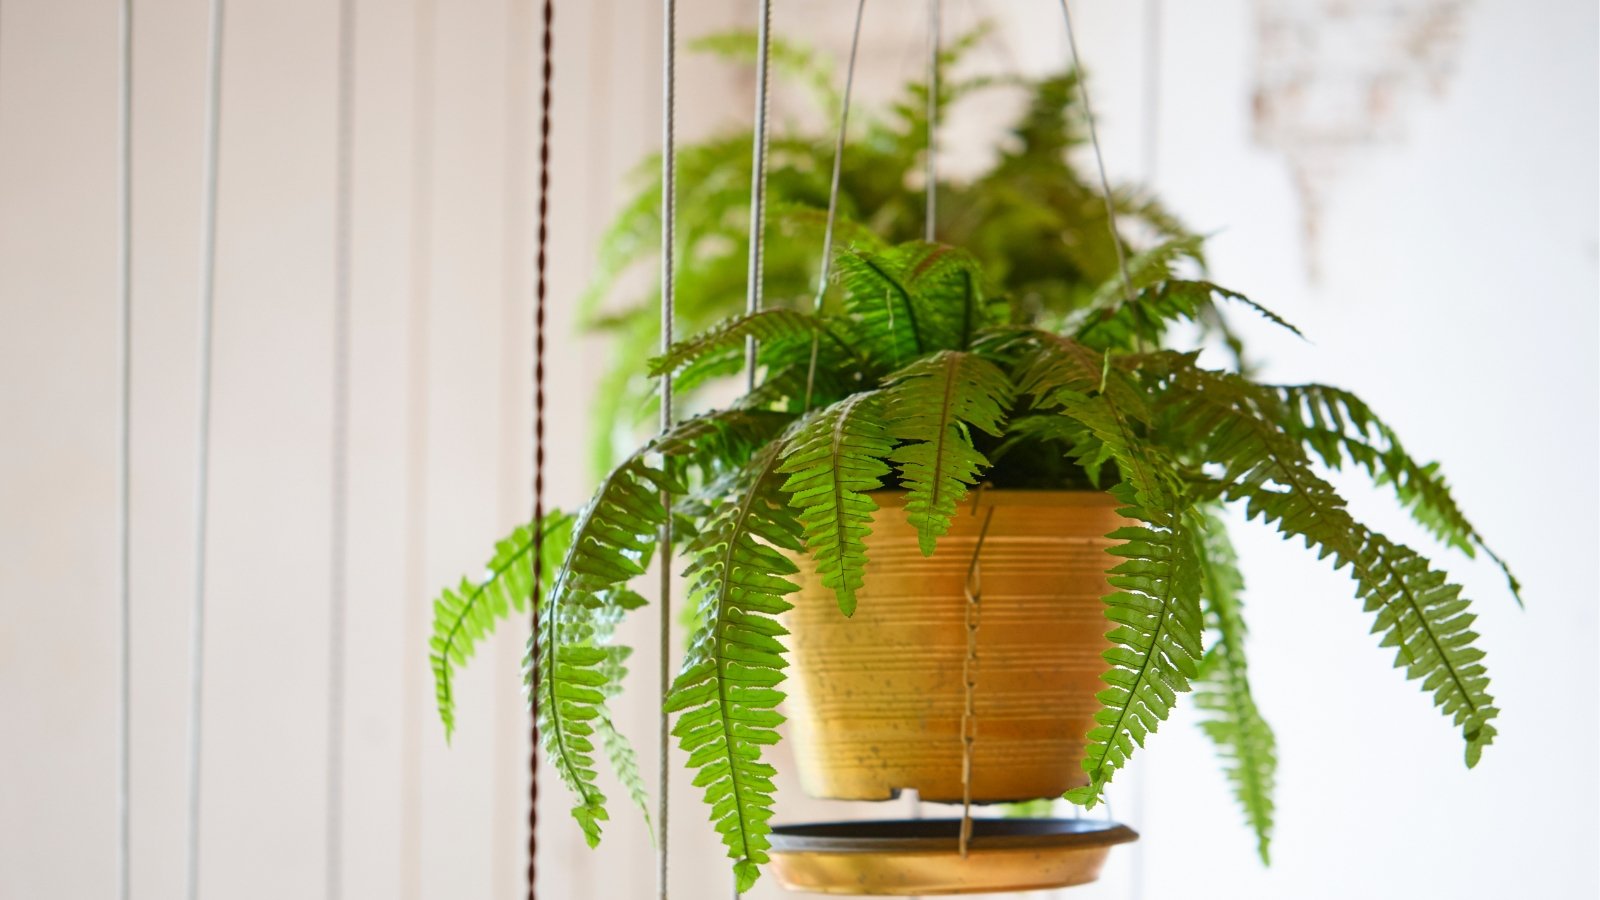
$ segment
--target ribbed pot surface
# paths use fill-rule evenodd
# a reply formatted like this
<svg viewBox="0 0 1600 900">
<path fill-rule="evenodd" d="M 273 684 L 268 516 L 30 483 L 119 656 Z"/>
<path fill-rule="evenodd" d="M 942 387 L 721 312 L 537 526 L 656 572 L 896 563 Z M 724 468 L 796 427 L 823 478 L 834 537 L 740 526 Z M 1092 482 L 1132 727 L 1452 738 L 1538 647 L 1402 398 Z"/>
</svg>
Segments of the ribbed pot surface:
<svg viewBox="0 0 1600 900">
<path fill-rule="evenodd" d="M 994 508 L 981 556 L 981 605 L 977 640 L 976 729 L 972 774 L 974 801 L 997 802 L 1056 796 L 1086 781 L 1080 765 L 1105 665 L 1099 654 L 1109 647 L 1101 598 L 1109 591 L 1104 572 L 1117 561 L 1105 553 L 1108 533 L 1125 524 L 1112 497 L 1096 491 L 989 491 L 965 505 L 932 557 L 921 556 L 915 530 L 905 522 L 903 493 L 883 492 L 869 538 L 866 580 L 853 618 L 842 616 L 832 591 L 818 581 L 808 557 L 801 556 L 802 588 L 786 618 L 794 668 L 787 686 L 800 775 L 807 794 L 827 799 L 882 800 L 905 788 L 935 802 L 961 802 L 962 792 L 963 661 L 967 653 L 965 581 L 984 517 Z"/>
</svg>

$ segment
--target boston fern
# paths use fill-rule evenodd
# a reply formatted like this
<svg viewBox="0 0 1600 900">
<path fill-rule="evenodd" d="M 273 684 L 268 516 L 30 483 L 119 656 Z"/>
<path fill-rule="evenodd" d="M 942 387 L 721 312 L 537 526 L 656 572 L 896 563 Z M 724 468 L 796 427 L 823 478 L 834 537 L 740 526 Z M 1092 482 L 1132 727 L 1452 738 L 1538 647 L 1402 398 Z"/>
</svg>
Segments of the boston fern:
<svg viewBox="0 0 1600 900">
<path fill-rule="evenodd" d="M 779 740 L 786 654 L 781 616 L 798 590 L 796 556 L 809 553 L 844 616 L 854 612 L 867 574 L 867 545 L 880 489 L 899 489 L 925 555 L 933 553 L 965 497 L 978 486 L 1106 490 L 1129 522 L 1109 535 L 1106 668 L 1095 727 L 1085 736 L 1085 783 L 1066 798 L 1089 808 L 1191 689 L 1265 859 L 1273 825 L 1274 739 L 1250 691 L 1240 577 L 1219 512 L 1231 503 L 1347 571 L 1375 633 L 1463 736 L 1469 767 L 1494 738 L 1497 712 L 1465 597 L 1426 558 L 1357 521 L 1324 475 L 1351 463 L 1367 473 L 1443 543 L 1470 554 L 1485 547 L 1435 467 L 1410 458 L 1392 429 L 1355 396 L 1323 385 L 1263 385 L 1237 369 L 1202 366 L 1199 353 L 1171 350 L 1168 329 L 1180 322 L 1217 321 L 1225 304 L 1287 324 L 1237 293 L 1178 275 L 1193 246 L 1158 246 L 1134 258 L 1131 300 L 1115 282 L 1063 316 L 998 293 L 975 255 L 944 244 L 858 242 L 839 250 L 820 313 L 784 308 L 734 316 L 676 345 L 650 368 L 694 385 L 738 372 L 747 337 L 757 339 L 758 379 L 739 400 L 684 421 L 623 459 L 577 516 L 553 519 L 547 556 L 561 551 L 539 613 L 539 709 L 545 752 L 575 797 L 574 816 L 594 843 L 607 810 L 596 782 L 596 752 L 607 752 L 625 785 L 639 784 L 631 752 L 610 727 L 607 703 L 618 690 L 625 650 L 611 643 L 616 619 L 643 602 L 627 585 L 646 568 L 668 516 L 698 622 L 678 676 L 664 700 L 679 742 L 744 889 L 767 860 L 775 773 L 762 751 Z M 444 592 L 434 646 L 441 715 L 452 724 L 451 675 L 483 632 L 527 590 L 530 536 L 524 528 L 499 547 L 486 581 Z"/>
<path fill-rule="evenodd" d="M 537 692 L 542 750 L 574 798 L 573 814 L 590 844 L 598 844 L 609 806 L 597 780 L 602 756 L 641 809 L 646 795 L 633 750 L 610 718 L 630 651 L 613 640 L 619 619 L 646 602 L 628 586 L 647 569 L 669 518 L 693 621 L 690 647 L 663 703 L 744 891 L 767 860 L 776 773 L 762 751 L 779 740 L 787 651 L 780 616 L 790 608 L 803 553 L 846 617 L 861 603 L 878 491 L 899 489 L 923 554 L 932 554 L 970 490 L 988 487 L 1107 491 L 1128 522 L 1109 536 L 1105 689 L 1084 749 L 1085 784 L 1066 798 L 1089 808 L 1189 690 L 1265 860 L 1273 831 L 1276 741 L 1249 688 L 1242 578 L 1220 513 L 1231 504 L 1345 569 L 1381 643 L 1462 733 L 1469 767 L 1495 737 L 1496 710 L 1465 597 L 1425 557 L 1358 522 L 1325 476 L 1348 466 L 1368 474 L 1444 546 L 1498 562 L 1516 596 L 1520 586 L 1458 507 L 1437 465 L 1412 458 L 1393 429 L 1352 393 L 1324 385 L 1269 385 L 1254 380 L 1220 309 L 1228 305 L 1294 329 L 1246 297 L 1205 280 L 1201 242 L 1155 204 L 1124 192 L 1111 197 L 1122 241 L 1134 247 L 1123 283 L 1103 197 L 1065 160 L 1083 128 L 1072 74 L 1036 80 L 963 79 L 948 70 L 983 34 L 972 33 L 944 53 L 938 107 L 1009 84 L 1027 99 L 993 165 L 973 178 L 939 184 L 938 244 L 921 242 L 925 194 L 905 179 L 927 148 L 926 85 L 914 84 L 884 110 L 857 110 L 843 159 L 837 251 L 815 307 L 833 136 L 793 130 L 770 143 L 770 218 L 763 291 L 774 307 L 745 315 L 749 134 L 729 134 L 680 149 L 677 320 L 693 335 L 641 369 L 634 363 L 657 344 L 657 285 L 640 297 L 619 296 L 620 276 L 657 253 L 659 182 L 655 162 L 602 245 L 599 273 L 585 301 L 590 324 L 615 334 L 617 363 L 598 385 L 596 457 L 606 475 L 584 509 L 545 520 L 537 657 L 525 662 Z M 523 526 L 498 545 L 484 575 L 440 594 L 430 656 L 446 735 L 455 727 L 454 674 L 497 621 L 524 607 L 532 582 L 533 529 Z M 743 369 L 748 341 L 757 345 L 755 384 L 736 400 L 683 421 L 617 461 L 617 450 L 668 373 L 680 401 L 700 407 Z M 776 43 L 772 60 L 833 121 L 839 104 L 827 65 L 799 48 Z M 1202 366 L 1199 352 L 1177 352 L 1170 331 L 1182 322 L 1229 350 L 1225 368 Z M 751 55 L 747 36 L 717 35 L 702 47 L 739 60 Z"/>
</svg>

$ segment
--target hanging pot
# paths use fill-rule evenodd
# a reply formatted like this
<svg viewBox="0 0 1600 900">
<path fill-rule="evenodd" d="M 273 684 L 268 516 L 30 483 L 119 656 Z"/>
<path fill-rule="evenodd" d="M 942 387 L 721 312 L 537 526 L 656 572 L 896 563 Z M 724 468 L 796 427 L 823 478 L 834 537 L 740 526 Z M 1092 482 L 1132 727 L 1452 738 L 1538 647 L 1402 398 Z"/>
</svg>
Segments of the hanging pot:
<svg viewBox="0 0 1600 900">
<path fill-rule="evenodd" d="M 971 798 L 977 803 L 1056 797 L 1086 781 L 1080 763 L 1097 704 L 1107 632 L 1101 599 L 1109 590 L 1104 572 L 1117 561 L 1106 553 L 1108 533 L 1125 524 L 1114 499 L 1102 492 L 989 490 L 969 499 L 931 557 L 921 555 L 915 530 L 905 521 L 903 492 L 881 492 L 867 547 L 869 564 L 853 618 L 839 611 L 833 591 L 821 584 L 808 557 L 799 558 L 802 586 L 786 619 L 793 662 L 788 701 L 799 774 L 806 793 L 825 799 L 884 800 L 907 788 L 934 802 L 962 802 L 962 716 L 966 700 L 962 667 L 967 654 L 967 601 L 964 587 L 983 523 L 993 509 L 982 547 Z"/>
</svg>

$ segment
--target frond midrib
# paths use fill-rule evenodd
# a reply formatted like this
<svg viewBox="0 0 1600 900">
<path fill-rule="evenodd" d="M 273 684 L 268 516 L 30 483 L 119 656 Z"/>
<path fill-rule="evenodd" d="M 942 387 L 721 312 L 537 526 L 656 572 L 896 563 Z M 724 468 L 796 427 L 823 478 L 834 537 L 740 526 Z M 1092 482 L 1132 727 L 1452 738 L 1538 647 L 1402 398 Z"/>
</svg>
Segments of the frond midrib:
<svg viewBox="0 0 1600 900">
<path fill-rule="evenodd" d="M 1242 409 L 1241 420 L 1261 438 L 1260 444 L 1284 476 L 1286 485 L 1321 517 L 1340 517 L 1353 522 L 1346 509 L 1331 510 L 1315 500 L 1297 467 L 1280 456 L 1275 446 L 1279 432 L 1251 411 Z M 1407 580 L 1394 571 L 1383 555 L 1379 555 L 1398 590 L 1418 619 L 1442 666 L 1446 669 L 1462 701 L 1476 717 L 1480 710 L 1429 623 L 1425 610 L 1415 596 Z M 1351 546 L 1348 529 L 1330 529 L 1331 541 L 1318 539 L 1325 546 L 1337 542 L 1330 549 L 1347 560 L 1362 582 L 1372 585 L 1372 594 L 1380 598 L 1386 608 L 1395 602 L 1384 597 L 1370 567 L 1362 560 L 1359 546 Z M 1407 658 L 1411 656 L 1403 637 L 1398 648 Z M 1400 629 L 1401 618 L 1397 614 L 1394 628 Z"/>
<path fill-rule="evenodd" d="M 742 855 L 744 859 L 750 859 L 749 832 L 750 825 L 745 816 L 744 801 L 737 771 L 739 764 L 736 753 L 729 709 L 730 700 L 727 690 L 727 679 L 723 665 L 725 660 L 722 643 L 725 639 L 721 633 L 727 622 L 723 613 L 731 606 L 730 593 L 733 583 L 732 572 L 737 535 L 741 534 L 753 511 L 762 485 L 780 454 L 774 453 L 755 475 L 737 510 L 723 555 L 723 565 L 718 577 L 718 601 L 719 605 L 716 666 L 719 703 L 718 715 L 729 761 L 728 776 L 739 824 Z"/>
<path fill-rule="evenodd" d="M 455 642 L 469 617 L 469 613 L 482 598 L 489 586 L 501 577 L 523 556 L 531 552 L 538 540 L 538 536 L 530 536 L 530 541 L 501 565 L 491 568 L 489 577 L 477 585 L 465 600 L 446 634 L 442 648 L 438 652 L 438 658 L 444 661 L 443 676 L 439 684 L 444 696 L 440 698 L 440 705 L 453 704 L 453 674 L 449 663 L 451 650 L 455 649 Z"/>
</svg>

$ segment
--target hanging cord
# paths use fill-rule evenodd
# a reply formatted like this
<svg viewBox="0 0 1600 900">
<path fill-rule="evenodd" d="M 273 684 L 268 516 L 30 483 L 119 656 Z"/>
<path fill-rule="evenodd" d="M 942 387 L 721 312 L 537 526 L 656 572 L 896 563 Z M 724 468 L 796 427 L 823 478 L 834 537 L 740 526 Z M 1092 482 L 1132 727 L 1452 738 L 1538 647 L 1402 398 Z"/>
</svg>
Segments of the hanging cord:
<svg viewBox="0 0 1600 900">
<path fill-rule="evenodd" d="M 673 344 L 675 320 L 675 262 L 676 152 L 675 148 L 676 0 L 663 0 L 663 86 L 661 224 L 661 268 L 660 349 L 664 356 Z M 671 682 L 670 668 L 672 621 L 672 561 L 673 533 L 671 492 L 663 490 L 659 498 L 667 514 L 659 533 L 659 553 L 658 694 L 665 695 Z M 657 894 L 661 900 L 669 897 L 670 781 L 670 722 L 663 707 L 658 718 L 658 785 Z M 661 375 L 659 421 L 660 432 L 664 435 L 673 425 L 673 376 L 669 370 Z"/>
<path fill-rule="evenodd" d="M 123 0 L 119 7 L 119 47 L 117 211 L 118 347 L 119 399 L 117 430 L 117 518 L 118 661 L 119 683 L 117 722 L 117 838 L 116 863 L 118 900 L 129 900 L 131 887 L 131 491 L 132 233 L 132 57 L 133 19 L 132 0 Z"/>
<path fill-rule="evenodd" d="M 341 0 L 339 8 L 338 69 L 336 124 L 335 227 L 333 346 L 333 393 L 331 437 L 328 694 L 326 764 L 326 823 L 325 896 L 330 900 L 342 897 L 343 780 L 347 593 L 348 495 L 350 384 L 353 136 L 355 15 L 354 0 Z"/>
<path fill-rule="evenodd" d="M 544 0 L 539 141 L 539 186 L 536 242 L 533 368 L 534 415 L 533 502 L 534 533 L 530 603 L 532 625 L 529 642 L 530 674 L 530 705 L 529 796 L 527 859 L 527 900 L 537 900 L 538 775 L 540 750 L 539 727 L 539 619 L 542 591 L 544 503 L 546 448 L 546 338 L 548 282 L 547 271 L 551 144 L 551 120 L 553 64 L 553 0 Z"/>
<path fill-rule="evenodd" d="M 674 340 L 675 316 L 675 226 L 676 180 L 675 117 L 676 68 L 676 0 L 663 0 L 663 85 L 661 227 L 661 267 L 660 352 L 667 355 Z M 659 542 L 659 615 L 658 696 L 665 697 L 671 681 L 670 667 L 672 623 L 672 552 L 673 546 L 672 493 L 662 490 L 660 499 L 667 515 L 661 526 Z M 670 724 L 664 706 L 659 714 L 658 727 L 657 880 L 658 897 L 662 900 L 669 898 Z M 659 425 L 663 435 L 673 427 L 673 374 L 668 370 L 661 375 Z"/>
<path fill-rule="evenodd" d="M 202 170 L 201 259 L 199 321 L 199 352 L 193 591 L 191 618 L 188 726 L 189 738 L 187 766 L 188 813 L 186 839 L 186 897 L 198 900 L 200 836 L 202 727 L 205 642 L 205 617 L 211 404 L 212 398 L 212 357 L 216 254 L 216 219 L 218 184 L 221 76 L 224 0 L 211 0 Z"/>
<path fill-rule="evenodd" d="M 1122 242 L 1116 228 L 1115 207 L 1099 140 L 1086 77 L 1076 42 L 1068 0 L 1060 0 L 1065 23 L 1067 39 L 1095 159 L 1107 217 L 1107 225 L 1116 255 L 1121 282 L 1125 298 L 1129 303 L 1133 302 L 1134 296 Z"/>
<path fill-rule="evenodd" d="M 960 857 L 967 858 L 972 832 L 972 761 L 977 733 L 977 718 L 975 703 L 979 662 L 977 641 L 981 612 L 982 581 L 981 554 L 995 509 L 992 504 L 987 507 L 964 584 L 965 599 L 966 653 L 963 660 L 963 679 L 964 701 L 961 732 L 963 808 L 958 841 Z M 985 493 L 991 486 L 986 482 L 974 493 L 972 514 L 976 515 Z"/>
<path fill-rule="evenodd" d="M 927 147 L 925 159 L 925 242 L 933 243 L 936 236 L 937 202 L 937 158 L 936 143 L 939 83 L 939 58 L 941 46 L 941 0 L 928 0 L 929 25 L 928 40 L 926 116 L 927 136 Z"/>
<path fill-rule="evenodd" d="M 828 206 L 826 215 L 817 292 L 813 306 L 814 314 L 821 314 L 831 271 L 832 249 L 836 221 L 848 120 L 860 35 L 866 0 L 858 0 L 845 78 L 833 161 Z M 812 338 L 803 409 L 810 411 L 820 344 L 820 334 L 814 332 Z"/>
<path fill-rule="evenodd" d="M 752 169 L 747 297 L 746 313 L 753 314 L 762 310 L 762 288 L 766 187 L 765 169 L 767 161 L 769 105 L 768 101 L 771 0 L 758 0 L 758 41 L 754 131 L 752 154 Z M 747 389 L 754 390 L 756 377 L 757 343 L 754 337 L 746 337 L 746 373 Z"/>
</svg>

